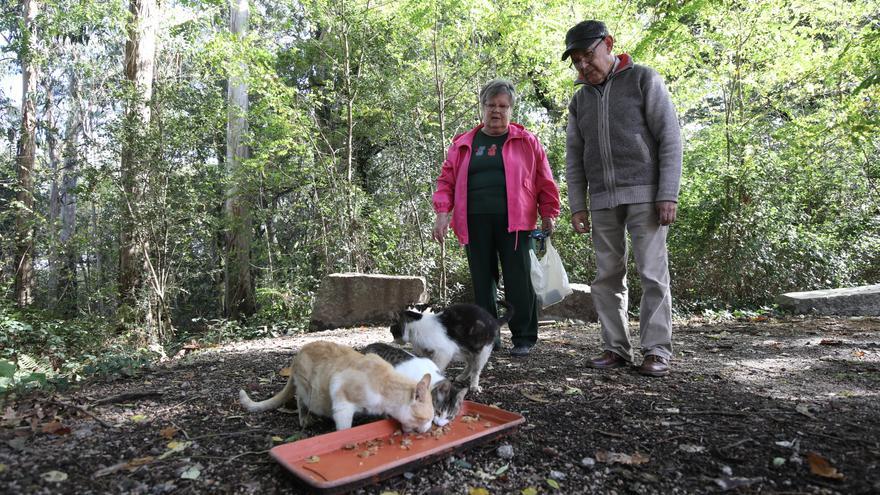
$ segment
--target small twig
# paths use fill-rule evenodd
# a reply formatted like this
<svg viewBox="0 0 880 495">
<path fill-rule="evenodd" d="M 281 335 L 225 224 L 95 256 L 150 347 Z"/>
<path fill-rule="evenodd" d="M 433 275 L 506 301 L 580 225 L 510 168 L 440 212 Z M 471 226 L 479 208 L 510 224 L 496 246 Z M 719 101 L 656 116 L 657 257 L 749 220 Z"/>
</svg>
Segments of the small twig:
<svg viewBox="0 0 880 495">
<path fill-rule="evenodd" d="M 92 403 L 93 406 L 109 404 L 151 397 L 161 397 L 164 393 L 164 392 L 153 390 L 155 391 L 129 392 L 120 394 L 98 400 Z"/>
<path fill-rule="evenodd" d="M 98 423 L 107 428 L 117 428 L 117 425 L 112 425 L 106 422 L 98 417 L 93 413 L 80 406 L 73 404 L 68 403 L 55 399 L 49 399 L 50 402 L 60 406 L 75 409 L 92 418 L 98 422 Z"/>
<path fill-rule="evenodd" d="M 596 429 L 593 429 L 594 432 L 602 435 L 611 437 L 615 438 L 619 438 L 623 439 L 628 437 L 626 435 L 614 433 Z"/>
<path fill-rule="evenodd" d="M 171 422 L 172 426 L 174 426 L 177 430 L 181 432 L 187 440 L 191 440 L 191 439 L 186 431 L 187 430 L 185 430 L 172 421 Z"/>
<path fill-rule="evenodd" d="M 260 432 L 264 433 L 270 431 L 265 429 L 249 429 L 245 431 L 222 433 L 210 434 L 202 435 L 190 438 L 188 437 L 189 440 L 198 440 L 207 438 L 222 437 L 235 436 L 246 435 L 251 433 Z"/>
<path fill-rule="evenodd" d="M 269 450 L 265 450 L 261 451 L 250 451 L 239 454 L 232 457 L 226 460 L 228 461 L 225 462 L 231 462 L 241 457 L 248 455 L 260 455 L 265 454 L 269 452 Z"/>
<path fill-rule="evenodd" d="M 741 440 L 720 448 L 724 450 L 732 448 L 754 440 L 750 438 L 746 438 Z"/>
<path fill-rule="evenodd" d="M 715 415 L 720 416 L 743 417 L 747 416 L 747 414 L 734 412 L 714 410 L 694 411 L 680 411 L 676 413 L 666 411 L 650 410 L 646 413 L 666 415 Z"/>
</svg>

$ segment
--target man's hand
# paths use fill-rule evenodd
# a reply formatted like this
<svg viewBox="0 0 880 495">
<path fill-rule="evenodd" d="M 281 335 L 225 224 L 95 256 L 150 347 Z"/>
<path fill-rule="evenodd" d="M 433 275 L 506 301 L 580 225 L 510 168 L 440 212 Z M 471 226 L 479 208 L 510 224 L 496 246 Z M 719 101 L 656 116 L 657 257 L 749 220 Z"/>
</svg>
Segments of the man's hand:
<svg viewBox="0 0 880 495">
<path fill-rule="evenodd" d="M 571 219 L 572 225 L 574 229 L 577 233 L 585 234 L 590 232 L 590 223 L 588 213 L 587 211 L 582 211 L 572 214 Z"/>
<path fill-rule="evenodd" d="M 433 239 L 440 243 L 443 242 L 447 233 L 449 225 L 451 221 L 451 212 L 447 213 L 437 213 L 436 216 L 432 234 Z"/>
<path fill-rule="evenodd" d="M 555 222 L 553 218 L 542 218 L 541 226 L 542 230 L 548 235 L 552 234 L 555 228 Z"/>
<path fill-rule="evenodd" d="M 659 201 L 655 203 L 658 216 L 659 224 L 665 226 L 674 223 L 676 219 L 677 203 L 670 201 Z"/>
</svg>

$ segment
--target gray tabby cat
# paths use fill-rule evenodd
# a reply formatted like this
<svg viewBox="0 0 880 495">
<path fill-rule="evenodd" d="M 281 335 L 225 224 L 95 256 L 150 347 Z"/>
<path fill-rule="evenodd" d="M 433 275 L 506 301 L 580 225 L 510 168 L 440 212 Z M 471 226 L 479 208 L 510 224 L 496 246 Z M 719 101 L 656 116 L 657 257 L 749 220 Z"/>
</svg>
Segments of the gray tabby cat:
<svg viewBox="0 0 880 495">
<path fill-rule="evenodd" d="M 373 343 L 361 350 L 365 354 L 375 354 L 394 366 L 395 371 L 407 377 L 422 377 L 426 374 L 431 374 L 431 393 L 434 410 L 434 423 L 439 426 L 444 426 L 454 419 L 460 411 L 465 396 L 468 391 L 468 387 L 461 387 L 445 377 L 434 362 L 430 359 L 416 356 L 403 349 L 384 343 Z"/>
</svg>

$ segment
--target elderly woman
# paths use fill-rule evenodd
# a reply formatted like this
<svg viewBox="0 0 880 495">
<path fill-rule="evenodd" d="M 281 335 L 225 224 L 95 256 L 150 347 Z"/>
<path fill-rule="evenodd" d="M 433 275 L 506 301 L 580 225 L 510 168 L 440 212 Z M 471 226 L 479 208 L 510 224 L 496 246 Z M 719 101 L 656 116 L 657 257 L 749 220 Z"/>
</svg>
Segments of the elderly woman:
<svg viewBox="0 0 880 495">
<path fill-rule="evenodd" d="M 496 288 L 499 260 L 504 280 L 505 298 L 513 308 L 513 318 L 508 322 L 514 346 L 510 352 L 511 356 L 526 356 L 537 341 L 537 302 L 530 276 L 530 232 L 535 228 L 538 214 L 542 217 L 542 230 L 551 231 L 560 209 L 559 193 L 543 149 L 537 138 L 522 126 L 511 122 L 512 110 L 516 100 L 515 88 L 511 82 L 504 80 L 491 80 L 480 91 L 482 123 L 469 131 L 454 138 L 441 171 L 433 201 L 436 217 L 433 234 L 435 240 L 442 243 L 450 223 L 460 243 L 465 247 L 474 289 L 476 303 L 497 317 Z"/>
</svg>

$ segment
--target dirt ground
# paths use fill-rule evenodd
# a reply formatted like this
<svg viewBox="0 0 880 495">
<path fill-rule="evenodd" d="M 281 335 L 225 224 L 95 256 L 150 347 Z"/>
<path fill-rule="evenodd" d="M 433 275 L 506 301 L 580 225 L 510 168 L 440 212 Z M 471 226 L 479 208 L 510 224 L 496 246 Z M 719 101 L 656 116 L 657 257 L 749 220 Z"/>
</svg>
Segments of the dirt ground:
<svg viewBox="0 0 880 495">
<path fill-rule="evenodd" d="M 630 493 L 880 493 L 880 318 L 764 317 L 745 321 L 710 322 L 698 319 L 676 322 L 673 372 L 665 378 L 645 378 L 630 369 L 599 371 L 585 367 L 585 362 L 599 351 L 598 326 L 557 324 L 541 328 L 541 341 L 528 358 L 509 358 L 505 350 L 495 352 L 482 376 L 483 392 L 467 398 L 522 414 L 527 420 L 516 433 L 358 491 L 371 494 Z M 5 402 L 0 433 L 0 493 L 308 493 L 268 455 L 268 449 L 285 439 L 331 432 L 331 421 L 301 432 L 294 412 L 245 413 L 237 402 L 238 389 L 245 386 L 254 398 L 263 399 L 279 391 L 286 379 L 279 374 L 295 350 L 311 340 L 324 339 L 355 346 L 391 339 L 385 328 L 362 328 L 244 342 L 195 352 L 129 377 L 91 381 L 66 394 L 22 396 Z"/>
</svg>

